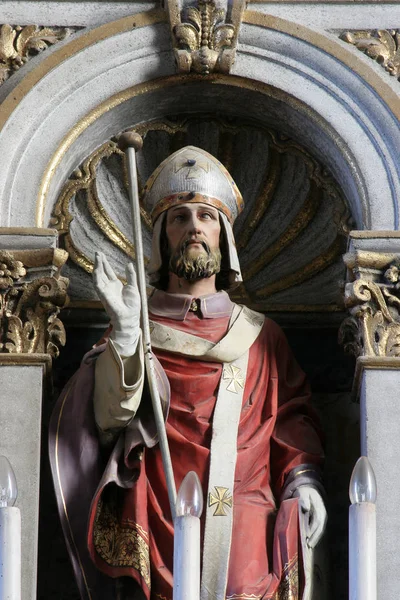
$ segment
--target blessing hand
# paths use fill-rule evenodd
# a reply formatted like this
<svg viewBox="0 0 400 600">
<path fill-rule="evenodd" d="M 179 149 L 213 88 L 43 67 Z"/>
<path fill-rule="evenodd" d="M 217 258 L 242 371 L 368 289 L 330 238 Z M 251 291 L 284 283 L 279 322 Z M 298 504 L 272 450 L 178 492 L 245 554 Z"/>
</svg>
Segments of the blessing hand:
<svg viewBox="0 0 400 600">
<path fill-rule="evenodd" d="M 327 519 L 327 514 L 323 500 L 319 492 L 314 487 L 306 485 L 304 485 L 297 488 L 293 495 L 293 497 L 299 498 L 299 509 L 305 514 L 307 513 L 307 518 L 302 521 L 305 523 L 306 531 L 305 531 L 308 547 L 313 548 L 317 545 L 325 530 Z"/>
<path fill-rule="evenodd" d="M 119 353 L 124 356 L 132 356 L 135 352 L 140 331 L 139 327 L 140 317 L 140 296 L 138 290 L 135 271 L 132 263 L 129 263 L 126 268 L 126 274 L 127 284 L 125 285 L 119 280 L 104 254 L 96 251 L 93 276 L 94 286 L 97 293 L 110 319 L 113 328 L 110 336 L 116 346 Z"/>
</svg>

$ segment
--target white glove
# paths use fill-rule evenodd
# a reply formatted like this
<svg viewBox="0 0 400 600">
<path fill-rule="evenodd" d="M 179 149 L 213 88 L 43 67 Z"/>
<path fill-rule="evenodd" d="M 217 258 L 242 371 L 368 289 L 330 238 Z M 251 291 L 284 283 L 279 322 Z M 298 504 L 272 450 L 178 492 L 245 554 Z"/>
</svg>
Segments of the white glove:
<svg viewBox="0 0 400 600">
<path fill-rule="evenodd" d="M 119 280 L 103 253 L 96 252 L 93 276 L 94 286 L 97 293 L 110 319 L 112 326 L 111 338 L 119 354 L 125 357 L 131 356 L 135 353 L 140 332 L 140 297 L 136 280 L 136 274 L 132 263 L 127 264 L 126 273 L 127 284 L 125 285 Z"/>
<path fill-rule="evenodd" d="M 326 526 L 327 518 L 327 514 L 323 500 L 319 492 L 314 487 L 306 485 L 302 485 L 297 488 L 293 495 L 293 497 L 299 498 L 299 510 L 301 510 L 303 514 L 308 513 L 308 518 L 303 520 L 306 524 L 306 529 L 305 533 L 308 546 L 313 549 L 316 546 L 323 534 Z"/>
</svg>

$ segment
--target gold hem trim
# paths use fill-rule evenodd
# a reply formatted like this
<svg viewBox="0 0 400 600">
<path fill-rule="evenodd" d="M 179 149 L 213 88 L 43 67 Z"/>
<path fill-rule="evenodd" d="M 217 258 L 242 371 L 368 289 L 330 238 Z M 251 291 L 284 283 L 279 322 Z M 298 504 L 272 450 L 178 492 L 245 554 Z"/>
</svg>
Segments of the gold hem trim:
<svg viewBox="0 0 400 600">
<path fill-rule="evenodd" d="M 111 567 L 120 568 L 132 568 L 136 570 L 144 580 L 148 588 L 151 588 L 150 569 L 150 553 L 148 541 L 148 533 L 138 524 L 129 519 L 123 519 L 120 523 L 116 515 L 116 509 L 114 505 L 105 504 L 100 498 L 98 503 L 94 526 L 93 537 L 94 546 L 97 553 L 102 560 Z"/>
</svg>

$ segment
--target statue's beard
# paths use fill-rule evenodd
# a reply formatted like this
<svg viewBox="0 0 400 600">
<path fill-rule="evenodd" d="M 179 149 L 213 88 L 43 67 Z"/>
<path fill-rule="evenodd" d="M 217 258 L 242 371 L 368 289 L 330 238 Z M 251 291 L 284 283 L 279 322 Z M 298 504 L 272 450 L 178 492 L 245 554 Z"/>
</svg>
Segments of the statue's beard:
<svg viewBox="0 0 400 600">
<path fill-rule="evenodd" d="M 176 252 L 171 254 L 169 265 L 169 270 L 181 278 L 191 281 L 210 277 L 215 274 L 219 274 L 221 267 L 221 253 L 219 248 L 211 250 L 208 244 L 203 240 L 199 240 L 203 247 L 204 252 L 192 252 L 189 244 L 190 240 L 186 240 Z"/>
</svg>

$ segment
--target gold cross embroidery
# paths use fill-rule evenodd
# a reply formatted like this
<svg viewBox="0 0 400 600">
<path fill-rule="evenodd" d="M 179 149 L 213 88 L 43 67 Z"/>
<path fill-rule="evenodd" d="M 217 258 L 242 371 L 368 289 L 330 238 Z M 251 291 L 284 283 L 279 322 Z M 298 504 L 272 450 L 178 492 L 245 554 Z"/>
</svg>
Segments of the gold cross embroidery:
<svg viewBox="0 0 400 600">
<path fill-rule="evenodd" d="M 233 365 L 226 365 L 223 371 L 222 378 L 224 380 L 229 380 L 226 388 L 228 392 L 229 391 L 237 394 L 239 392 L 239 388 L 244 389 L 244 379 L 242 375 L 241 369 Z"/>
<path fill-rule="evenodd" d="M 232 497 L 229 492 L 229 488 L 216 486 L 214 488 L 214 494 L 209 493 L 209 507 L 216 505 L 216 509 L 213 516 L 227 516 L 227 512 L 225 512 L 225 507 L 232 508 Z"/>
</svg>

